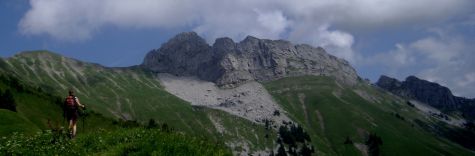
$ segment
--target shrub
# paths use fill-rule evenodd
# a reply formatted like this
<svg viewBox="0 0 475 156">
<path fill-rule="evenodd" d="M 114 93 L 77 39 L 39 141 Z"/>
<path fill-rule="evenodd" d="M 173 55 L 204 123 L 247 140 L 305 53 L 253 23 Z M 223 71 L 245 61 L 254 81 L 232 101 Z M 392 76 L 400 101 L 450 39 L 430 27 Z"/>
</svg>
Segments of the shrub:
<svg viewBox="0 0 475 156">
<path fill-rule="evenodd" d="M 10 90 L 6 90 L 5 92 L 1 92 L 0 90 L 0 108 L 3 109 L 7 109 L 16 112 L 16 103 L 14 99 L 13 95 Z"/>
<path fill-rule="evenodd" d="M 380 147 L 383 143 L 382 139 L 374 133 L 371 133 L 368 137 L 367 141 L 364 143 L 366 144 L 368 148 L 368 152 L 369 156 L 379 156 L 380 154 Z"/>
</svg>

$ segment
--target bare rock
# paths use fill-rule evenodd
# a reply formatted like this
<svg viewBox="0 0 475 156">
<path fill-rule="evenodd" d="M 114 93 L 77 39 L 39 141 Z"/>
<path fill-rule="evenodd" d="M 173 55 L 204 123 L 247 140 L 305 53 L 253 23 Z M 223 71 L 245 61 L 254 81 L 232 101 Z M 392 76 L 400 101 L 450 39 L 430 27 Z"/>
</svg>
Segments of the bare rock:
<svg viewBox="0 0 475 156">
<path fill-rule="evenodd" d="M 323 48 L 319 47 L 315 48 L 308 45 L 295 45 L 287 41 L 281 40 L 274 40 L 260 39 L 250 36 L 246 37 L 243 41 L 236 43 L 231 38 L 218 38 L 212 46 L 208 45 L 205 40 L 193 32 L 179 34 L 166 43 L 159 49 L 153 50 L 147 54 L 142 65 L 144 68 L 161 73 L 169 73 L 178 76 L 195 76 L 201 79 L 214 82 L 219 86 L 225 88 L 232 88 L 249 81 L 257 81 L 261 82 L 278 79 L 285 77 L 308 75 L 321 75 L 332 76 L 340 82 L 351 85 L 355 84 L 358 78 L 355 70 L 350 66 L 348 62 L 327 53 Z"/>
</svg>

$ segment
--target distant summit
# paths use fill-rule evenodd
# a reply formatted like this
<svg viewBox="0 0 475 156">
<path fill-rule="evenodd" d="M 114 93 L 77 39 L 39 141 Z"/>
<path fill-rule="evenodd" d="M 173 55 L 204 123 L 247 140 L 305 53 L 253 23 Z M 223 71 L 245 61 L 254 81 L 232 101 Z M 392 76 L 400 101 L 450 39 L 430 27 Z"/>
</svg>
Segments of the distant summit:
<svg viewBox="0 0 475 156">
<path fill-rule="evenodd" d="M 400 82 L 399 80 L 383 75 L 382 75 L 377 82 L 376 85 L 386 90 L 402 97 L 414 99 L 428 104 L 436 108 L 447 111 L 451 111 L 458 110 L 464 113 L 464 115 L 469 116 L 472 118 L 475 118 L 475 99 L 466 99 L 468 98 L 454 96 L 450 90 L 446 87 L 433 82 L 431 82 L 412 76 L 407 77 L 405 81 Z"/>
<path fill-rule="evenodd" d="M 150 51 L 146 56 L 142 65 L 145 68 L 155 72 L 168 73 L 178 76 L 196 76 L 201 79 L 214 82 L 223 87 L 234 87 L 246 82 L 254 80 L 259 81 L 266 81 L 273 80 L 285 77 L 308 75 L 324 75 L 333 77 L 340 82 L 352 85 L 356 83 L 358 76 L 355 70 L 351 67 L 347 61 L 338 58 L 325 52 L 321 47 L 315 48 L 308 45 L 294 45 L 288 41 L 278 40 L 259 39 L 251 36 L 246 37 L 243 41 L 236 43 L 231 38 L 218 38 L 212 46 L 208 45 L 203 38 L 199 36 L 194 32 L 185 32 L 177 35 L 164 44 L 158 49 Z"/>
</svg>

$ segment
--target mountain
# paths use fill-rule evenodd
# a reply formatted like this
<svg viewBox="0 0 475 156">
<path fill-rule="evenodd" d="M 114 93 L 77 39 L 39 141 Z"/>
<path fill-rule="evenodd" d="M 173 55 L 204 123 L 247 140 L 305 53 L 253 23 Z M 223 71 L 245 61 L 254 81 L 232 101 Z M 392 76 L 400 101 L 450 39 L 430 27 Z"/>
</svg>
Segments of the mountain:
<svg viewBox="0 0 475 156">
<path fill-rule="evenodd" d="M 424 112 L 408 104 L 406 99 L 391 94 L 360 79 L 353 68 L 345 61 L 326 53 L 324 49 L 303 45 L 295 45 L 287 41 L 259 39 L 250 36 L 237 44 L 229 38 L 220 38 L 211 46 L 195 33 L 180 33 L 159 48 L 148 53 L 141 65 L 123 68 L 110 68 L 69 58 L 46 51 L 23 52 L 12 57 L 0 60 L 0 73 L 11 75 L 24 82 L 56 96 L 63 96 L 70 87 L 76 90 L 80 99 L 93 110 L 109 118 L 146 124 L 151 118 L 161 124 L 166 124 L 177 131 L 213 142 L 222 142 L 233 151 L 233 155 L 268 155 L 272 153 L 331 155 L 474 155 L 473 132 L 462 127 L 452 125 L 444 119 Z M 133 151 L 136 144 L 126 147 Z"/>
<path fill-rule="evenodd" d="M 281 40 L 274 40 L 260 39 L 250 36 L 246 37 L 243 41 L 236 43 L 229 38 L 218 38 L 212 46 L 208 45 L 204 39 L 200 37 L 194 32 L 185 32 L 177 35 L 164 44 L 158 49 L 150 51 L 145 58 L 142 66 L 154 72 L 169 73 L 178 76 L 195 76 L 201 79 L 214 82 L 221 87 L 235 87 L 246 82 L 254 80 L 261 82 L 265 81 L 276 80 L 284 77 L 310 75 L 324 75 L 331 76 L 344 83 L 352 85 L 356 83 L 358 77 L 355 70 L 351 67 L 347 61 L 338 58 L 332 55 L 327 54 L 323 48 L 315 48 L 308 45 L 295 45 L 287 41 Z"/>
<path fill-rule="evenodd" d="M 97 113 L 86 110 L 82 111 L 78 123 L 78 135 L 72 142 L 68 139 L 66 130 L 67 122 L 62 115 L 62 106 L 63 98 L 48 93 L 39 88 L 33 87 L 14 77 L 5 73 L 0 73 L 0 104 L 4 104 L 6 98 L 14 100 L 8 100 L 13 107 L 7 107 L 10 109 L 2 109 L 5 107 L 0 107 L 0 154 L 5 155 L 120 155 L 142 155 L 151 153 L 165 155 L 231 155 L 231 151 L 222 144 L 216 145 L 216 142 L 210 142 L 202 138 L 198 138 L 173 131 L 162 125 L 147 124 L 147 129 L 135 122 L 124 122 L 113 119 L 107 118 Z"/>
<path fill-rule="evenodd" d="M 445 132 L 436 132 L 426 127 L 435 127 L 448 130 L 459 129 L 448 124 L 435 117 L 423 113 L 419 110 L 407 105 L 404 100 L 387 94 L 360 80 L 355 71 L 347 62 L 328 54 L 321 48 L 316 48 L 306 45 L 294 45 L 288 41 L 259 39 L 250 36 L 237 44 L 229 38 L 220 38 L 211 46 L 195 33 L 180 33 L 157 49 L 153 50 L 147 54 L 141 67 L 156 73 L 165 90 L 189 102 L 193 105 L 203 106 L 221 110 L 261 124 L 267 123 L 262 121 L 272 121 L 274 126 L 285 126 L 287 122 L 296 123 L 302 126 L 309 136 L 312 144 L 316 149 L 316 155 L 372 155 L 375 149 L 381 148 L 382 155 L 388 155 L 396 153 L 400 155 L 419 154 L 469 155 L 472 153 L 459 147 L 454 142 L 473 148 L 467 139 L 459 139 L 473 133 L 461 133 L 457 131 Z M 374 147 L 366 143 L 369 136 L 376 136 L 386 143 L 381 147 Z M 290 153 L 293 146 L 280 144 L 276 147 L 284 147 Z M 272 112 L 281 112 L 279 116 L 285 116 L 284 119 L 276 119 Z M 279 136 L 286 134 L 279 130 Z M 345 144 L 345 139 L 352 143 Z M 446 136 L 449 132 L 453 136 Z"/>
<path fill-rule="evenodd" d="M 318 150 L 317 155 L 379 155 L 373 150 L 378 149 L 380 155 L 473 155 L 474 153 L 461 148 L 453 142 L 464 144 L 471 149 L 475 148 L 471 140 L 475 137 L 473 132 L 459 132 L 459 128 L 446 124 L 436 117 L 424 113 L 409 105 L 401 98 L 387 94 L 364 82 L 360 82 L 353 86 L 343 85 L 331 77 L 317 76 L 304 76 L 302 77 L 290 77 L 264 83 L 265 87 L 288 113 L 290 118 L 302 125 L 309 133 L 313 143 Z M 382 145 L 378 147 L 368 143 L 368 139 L 372 133 L 381 139 Z"/>
<path fill-rule="evenodd" d="M 466 99 L 468 98 L 454 96 L 450 90 L 446 87 L 440 85 L 436 83 L 420 79 L 414 76 L 407 77 L 405 81 L 400 82 L 399 80 L 382 75 L 376 83 L 376 85 L 394 94 L 407 98 L 414 99 L 419 101 L 430 105 L 434 107 L 448 112 L 453 111 L 458 111 L 462 112 L 462 115 L 470 119 L 475 119 L 475 99 Z"/>
<path fill-rule="evenodd" d="M 203 107 L 192 106 L 187 102 L 165 91 L 156 76 L 139 68 L 134 67 L 124 68 L 111 68 L 92 63 L 83 62 L 47 51 L 30 51 L 20 53 L 6 59 L 0 59 L 0 74 L 10 75 L 29 85 L 56 96 L 62 97 L 66 96 L 69 89 L 74 89 L 83 104 L 87 105 L 88 108 L 109 118 L 146 124 L 151 118 L 161 124 L 166 124 L 177 131 L 211 140 L 226 142 L 236 153 L 252 153 L 272 148 L 272 141 L 263 136 L 275 137 L 275 130 L 266 129 L 264 125 L 257 125 L 253 122 L 235 116 L 222 111 Z M 51 116 L 55 114 L 61 116 L 61 112 L 50 112 Z M 38 119 L 46 119 L 46 117 L 38 117 Z"/>
</svg>

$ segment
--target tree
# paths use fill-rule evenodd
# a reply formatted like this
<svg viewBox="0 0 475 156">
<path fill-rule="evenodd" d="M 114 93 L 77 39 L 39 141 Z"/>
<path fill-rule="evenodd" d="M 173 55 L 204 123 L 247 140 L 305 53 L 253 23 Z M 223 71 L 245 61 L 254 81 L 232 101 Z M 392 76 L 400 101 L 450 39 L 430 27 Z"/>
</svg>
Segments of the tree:
<svg viewBox="0 0 475 156">
<path fill-rule="evenodd" d="M 346 138 L 344 142 L 344 144 L 353 144 L 353 142 L 348 135 L 347 137 L 346 135 Z"/>
<path fill-rule="evenodd" d="M 471 130 L 475 130 L 475 124 L 472 122 L 466 122 L 464 125 L 466 129 Z"/>
<path fill-rule="evenodd" d="M 280 144 L 278 149 L 277 154 L 276 156 L 287 156 L 287 153 L 286 152 L 283 144 Z"/>
<path fill-rule="evenodd" d="M 382 139 L 380 137 L 373 133 L 372 132 L 369 136 L 367 142 L 366 140 L 366 144 L 368 148 L 368 154 L 371 156 L 379 156 L 380 154 L 380 145 L 384 144 L 383 143 Z"/>
<path fill-rule="evenodd" d="M 310 147 L 307 146 L 309 145 L 303 145 L 303 146 L 300 152 L 300 155 L 305 156 L 311 156 L 312 154 L 313 152 L 314 154 L 314 150 L 312 146 Z"/>
<path fill-rule="evenodd" d="M 280 111 L 279 110 L 275 110 L 273 114 L 275 116 L 280 116 Z"/>
<path fill-rule="evenodd" d="M 16 105 L 13 95 L 10 90 L 6 90 L 4 93 L 0 92 L 0 108 L 5 109 L 6 109 L 16 112 Z"/>
<path fill-rule="evenodd" d="M 158 125 L 154 119 L 150 119 L 148 123 L 147 128 L 154 128 L 158 127 Z"/>
<path fill-rule="evenodd" d="M 277 155 L 281 154 L 281 155 L 285 154 L 290 155 L 311 155 L 314 151 L 313 146 L 309 147 L 308 143 L 312 142 L 311 141 L 310 137 L 303 129 L 300 125 L 290 124 L 286 126 L 283 125 L 279 127 L 279 137 L 276 142 L 280 145 Z M 286 152 L 285 150 L 284 146 L 286 146 L 288 150 Z"/>
</svg>

